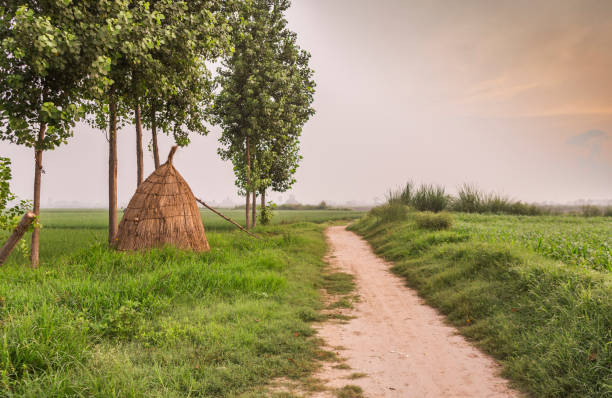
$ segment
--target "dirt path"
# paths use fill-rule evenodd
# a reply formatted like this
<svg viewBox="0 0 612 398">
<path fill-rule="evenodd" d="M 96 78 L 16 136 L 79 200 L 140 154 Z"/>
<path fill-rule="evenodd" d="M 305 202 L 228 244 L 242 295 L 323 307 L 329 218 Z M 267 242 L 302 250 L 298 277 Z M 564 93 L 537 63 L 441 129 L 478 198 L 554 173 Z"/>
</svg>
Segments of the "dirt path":
<svg viewBox="0 0 612 398">
<path fill-rule="evenodd" d="M 472 346 L 451 327 L 445 325 L 442 317 L 432 308 L 424 304 L 414 291 L 404 286 L 402 281 L 388 271 L 390 265 L 379 258 L 373 253 L 368 243 L 343 227 L 330 227 L 326 232 L 332 250 L 329 256 L 330 265 L 334 268 L 355 275 L 357 284 L 357 292 L 361 299 L 350 314 L 356 317 L 347 323 L 327 322 L 321 325 L 318 333 L 330 347 L 336 347 L 338 353 L 352 369 L 348 370 L 334 368 L 332 363 L 326 366 L 318 377 L 328 381 L 329 386 L 339 388 L 346 385 L 356 385 L 362 388 L 366 397 L 400 397 L 407 398 L 446 397 L 519 397 L 519 394 L 509 389 L 505 380 L 498 376 L 499 366 L 491 359 Z M 365 377 L 353 379 L 357 373 L 365 373 Z"/>
</svg>

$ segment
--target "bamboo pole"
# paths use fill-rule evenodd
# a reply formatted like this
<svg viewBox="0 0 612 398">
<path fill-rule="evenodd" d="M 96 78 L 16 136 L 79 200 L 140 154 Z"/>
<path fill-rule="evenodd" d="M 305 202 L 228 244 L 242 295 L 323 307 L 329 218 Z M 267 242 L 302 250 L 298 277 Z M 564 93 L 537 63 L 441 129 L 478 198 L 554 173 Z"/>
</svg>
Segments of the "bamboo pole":
<svg viewBox="0 0 612 398">
<path fill-rule="evenodd" d="M 27 212 L 22 218 L 20 222 L 13 232 L 9 238 L 0 250 L 0 266 L 2 266 L 14 248 L 21 239 L 36 216 L 33 212 Z"/>
<path fill-rule="evenodd" d="M 208 205 L 200 199 L 196 198 L 197 201 L 204 206 L 222 218 L 231 223 L 247 234 L 257 239 L 261 239 L 260 237 L 250 232 L 243 227 L 239 224 L 230 218 L 222 214 L 213 208 Z"/>
</svg>

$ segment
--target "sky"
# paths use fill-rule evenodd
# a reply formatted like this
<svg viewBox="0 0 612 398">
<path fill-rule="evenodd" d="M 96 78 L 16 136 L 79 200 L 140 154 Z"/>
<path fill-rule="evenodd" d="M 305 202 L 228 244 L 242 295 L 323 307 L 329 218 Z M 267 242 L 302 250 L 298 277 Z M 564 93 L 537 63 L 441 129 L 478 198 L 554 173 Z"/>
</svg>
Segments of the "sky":
<svg viewBox="0 0 612 398">
<path fill-rule="evenodd" d="M 409 181 L 442 184 L 451 192 L 464 181 L 523 201 L 568 203 L 579 199 L 612 200 L 612 32 L 612 2 L 605 0 L 499 0 L 494 2 L 486 0 L 295 0 L 287 16 L 290 28 L 297 32 L 299 45 L 311 53 L 317 88 L 314 105 L 317 114 L 305 125 L 302 138 L 303 161 L 296 177 L 298 182 L 289 193 L 269 195 L 279 204 L 292 196 L 302 203 L 335 202 L 373 203 L 382 200 L 388 190 Z M 68 145 L 45 154 L 42 196 L 43 207 L 69 202 L 104 207 L 107 199 L 107 145 L 104 132 L 79 124 Z M 207 137 L 196 137 L 190 146 L 177 152 L 174 163 L 199 197 L 212 202 L 243 202 L 236 194 L 231 164 L 221 161 L 216 153 L 220 131 L 215 127 Z M 119 133 L 119 202 L 125 206 L 136 188 L 135 132 L 129 125 Z M 32 197 L 33 175 L 33 151 L 0 141 L 0 154 L 13 160 L 13 191 L 23 198 Z M 153 157 L 147 152 L 145 174 L 153 172 Z M 166 137 L 160 145 L 163 158 L 172 144 Z"/>
</svg>

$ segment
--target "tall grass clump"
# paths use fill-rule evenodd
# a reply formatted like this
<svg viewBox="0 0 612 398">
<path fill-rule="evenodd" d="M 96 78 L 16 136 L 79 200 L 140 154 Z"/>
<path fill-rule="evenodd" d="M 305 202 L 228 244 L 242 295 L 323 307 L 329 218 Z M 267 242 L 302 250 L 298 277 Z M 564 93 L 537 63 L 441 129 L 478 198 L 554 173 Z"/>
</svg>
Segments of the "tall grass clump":
<svg viewBox="0 0 612 398">
<path fill-rule="evenodd" d="M 508 214 L 515 215 L 540 215 L 544 213 L 544 210 L 534 205 L 524 203 L 520 201 L 514 201 L 508 197 L 497 193 L 485 193 L 472 184 L 465 183 L 458 188 L 457 197 L 453 198 L 451 208 L 456 212 L 475 213 Z"/>
<path fill-rule="evenodd" d="M 461 212 L 470 213 L 478 213 L 482 212 L 483 208 L 483 194 L 476 186 L 472 184 L 464 183 L 458 190 L 458 194 L 457 198 L 453 202 L 453 210 Z"/>
<path fill-rule="evenodd" d="M 483 212 L 488 213 L 499 214 L 506 213 L 510 214 L 512 207 L 512 201 L 507 197 L 497 193 L 490 193 L 486 195 L 483 201 Z"/>
<path fill-rule="evenodd" d="M 407 219 L 408 209 L 404 204 L 399 201 L 391 201 L 379 206 L 378 206 L 370 210 L 370 215 L 374 217 L 382 223 L 386 223 L 398 221 L 402 221 Z"/>
<path fill-rule="evenodd" d="M 417 225 L 422 229 L 435 230 L 435 231 L 440 230 L 450 229 L 453 223 L 452 217 L 449 213 L 445 212 L 437 213 L 425 212 L 415 214 L 415 220 Z"/>
<path fill-rule="evenodd" d="M 390 203 L 394 202 L 401 203 L 405 205 L 411 206 L 414 193 L 414 184 L 409 180 L 403 187 L 396 189 L 390 189 L 386 195 L 387 202 Z"/>
<path fill-rule="evenodd" d="M 440 212 L 446 209 L 449 203 L 449 197 L 446 193 L 444 187 L 440 185 L 422 184 L 414 193 L 411 200 L 411 205 L 416 209 L 420 211 L 430 211 L 436 213 Z"/>
</svg>

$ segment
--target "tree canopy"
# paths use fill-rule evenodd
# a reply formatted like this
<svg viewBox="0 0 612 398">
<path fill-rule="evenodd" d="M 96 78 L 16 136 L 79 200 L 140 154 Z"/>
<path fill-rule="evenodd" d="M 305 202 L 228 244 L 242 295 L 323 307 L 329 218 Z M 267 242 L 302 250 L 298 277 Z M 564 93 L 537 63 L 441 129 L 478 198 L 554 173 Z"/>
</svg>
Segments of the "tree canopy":
<svg viewBox="0 0 612 398">
<path fill-rule="evenodd" d="M 240 18 L 234 25 L 234 39 L 235 51 L 224 58 L 218 80 L 221 90 L 216 98 L 213 110 L 215 120 L 223 129 L 218 152 L 223 159 L 233 161 L 236 183 L 241 193 L 264 191 L 270 187 L 283 191 L 291 187 L 294 181 L 293 176 L 299 164 L 299 138 L 304 124 L 314 113 L 312 106 L 315 85 L 309 63 L 310 55 L 296 44 L 296 34 L 289 29 L 284 15 L 291 3 L 287 0 L 254 0 L 241 3 L 238 11 Z"/>
</svg>

